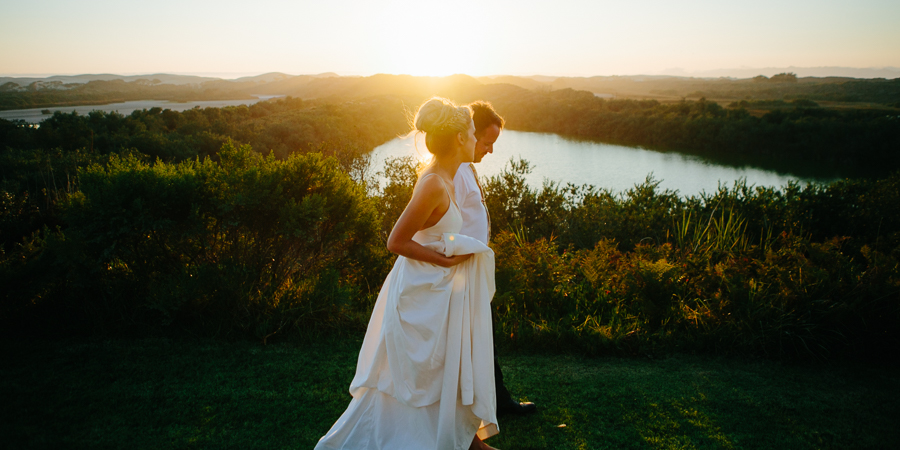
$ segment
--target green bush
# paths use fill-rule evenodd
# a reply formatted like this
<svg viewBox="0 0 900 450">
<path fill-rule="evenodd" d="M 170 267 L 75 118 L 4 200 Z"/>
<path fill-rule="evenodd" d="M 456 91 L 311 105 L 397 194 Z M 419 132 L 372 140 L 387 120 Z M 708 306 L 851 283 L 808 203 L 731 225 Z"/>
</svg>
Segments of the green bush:
<svg viewBox="0 0 900 450">
<path fill-rule="evenodd" d="M 565 190 L 543 187 L 547 199 L 561 194 L 567 201 L 541 205 L 537 191 L 524 185 L 516 165 L 489 181 L 490 195 L 518 190 L 515 198 L 529 200 L 527 211 L 558 209 L 559 236 L 547 232 L 540 220 L 520 221 L 495 235 L 492 245 L 497 255 L 497 292 L 495 303 L 497 339 L 509 345 L 598 352 L 650 353 L 677 350 L 722 353 L 760 353 L 781 357 L 812 356 L 823 357 L 842 352 L 897 348 L 900 342 L 896 326 L 900 321 L 900 287 L 898 202 L 893 202 L 900 174 L 878 181 L 845 181 L 829 186 L 750 188 L 742 182 L 699 197 L 681 198 L 667 191 L 659 192 L 652 178 L 619 196 L 589 187 Z M 503 218 L 524 212 L 496 201 Z"/>
<path fill-rule="evenodd" d="M 411 158 L 386 163 L 387 186 L 377 187 L 365 151 L 397 123 L 394 116 L 349 128 L 362 115 L 375 115 L 394 101 L 385 99 L 337 106 L 289 99 L 242 107 L 177 112 L 155 109 L 131 114 L 54 115 L 38 129 L 0 120 L 0 269 L 0 324 L 6 333 L 144 333 L 178 329 L 206 335 L 243 335 L 266 341 L 275 335 L 323 330 L 352 333 L 365 328 L 376 295 L 394 259 L 383 243 L 410 198 L 419 168 Z M 499 344 L 591 353 L 641 354 L 674 351 L 762 354 L 783 357 L 896 351 L 900 342 L 900 172 L 881 179 L 844 180 L 825 186 L 752 187 L 740 182 L 688 199 L 660 188 L 652 177 L 624 192 L 549 183 L 536 190 L 526 184 L 529 162 L 515 159 L 500 175 L 484 180 L 497 260 L 496 331 Z M 654 101 L 611 101 L 598 103 L 572 90 L 519 98 L 524 105 L 551 94 L 560 114 L 520 116 L 537 127 L 576 127 L 579 133 L 627 133 L 650 128 L 652 139 L 675 140 L 685 129 L 710 146 L 746 117 L 706 101 L 662 105 Z M 801 111 L 775 111 L 751 124 L 776 130 L 853 117 L 806 107 Z"/>
<path fill-rule="evenodd" d="M 895 259 L 865 249 L 868 259 L 856 262 L 842 252 L 843 238 L 816 244 L 798 236 L 782 235 L 766 249 L 755 246 L 739 251 L 705 253 L 671 245 L 640 244 L 632 251 L 620 252 L 613 241 L 601 240 L 594 249 L 560 252 L 544 238 L 534 242 L 525 242 L 506 231 L 498 236 L 493 247 L 497 253 L 496 338 L 510 345 L 594 353 L 622 352 L 635 354 L 679 351 L 706 351 L 722 354 L 762 353 L 777 357 L 827 357 L 840 352 L 895 349 L 898 343 L 896 325 L 900 315 L 897 299 L 900 288 L 900 269 Z"/>
<path fill-rule="evenodd" d="M 263 157 L 247 146 L 228 144 L 221 149 L 217 163 L 212 160 L 149 164 L 133 156 L 113 157 L 107 165 L 94 165 L 80 173 L 81 190 L 65 202 L 65 240 L 57 245 L 78 258 L 69 268 L 73 272 L 65 297 L 78 299 L 79 309 L 98 325 L 124 327 L 160 322 L 217 331 L 246 333 L 264 340 L 276 332 L 317 320 L 329 320 L 356 300 L 367 273 L 357 263 L 370 259 L 377 230 L 373 205 L 360 186 L 341 171 L 336 161 L 313 153 L 279 160 Z"/>
</svg>

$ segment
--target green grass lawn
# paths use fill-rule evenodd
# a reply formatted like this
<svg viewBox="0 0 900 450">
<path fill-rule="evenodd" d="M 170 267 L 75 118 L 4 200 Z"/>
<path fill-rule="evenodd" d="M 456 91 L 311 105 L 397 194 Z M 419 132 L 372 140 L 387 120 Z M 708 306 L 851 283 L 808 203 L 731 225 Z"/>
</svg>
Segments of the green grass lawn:
<svg viewBox="0 0 900 450">
<path fill-rule="evenodd" d="M 0 341 L 0 448 L 116 448 L 311 449 L 349 403 L 348 385 L 353 375 L 359 342 L 349 339 L 302 343 L 259 344 L 187 339 L 102 340 L 75 340 L 30 342 Z M 487 442 L 501 449 L 617 449 L 640 448 L 681 449 L 742 448 L 746 449 L 893 448 L 900 446 L 900 378 L 895 368 L 851 365 L 788 365 L 769 361 L 680 356 L 660 360 L 605 358 L 586 359 L 573 356 L 501 354 L 508 386 L 515 393 L 538 404 L 539 412 L 530 417 L 500 419 L 501 433 Z"/>
</svg>

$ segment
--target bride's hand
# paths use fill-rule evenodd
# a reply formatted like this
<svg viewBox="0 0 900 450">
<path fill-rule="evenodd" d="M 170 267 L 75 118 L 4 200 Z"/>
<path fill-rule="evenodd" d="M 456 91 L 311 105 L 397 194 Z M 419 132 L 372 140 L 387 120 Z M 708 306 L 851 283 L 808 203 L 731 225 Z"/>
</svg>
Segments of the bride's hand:
<svg viewBox="0 0 900 450">
<path fill-rule="evenodd" d="M 444 267 L 451 267 L 461 263 L 473 256 L 473 254 L 467 254 L 463 255 L 455 255 L 451 257 L 446 257 L 445 260 L 438 264 Z"/>
</svg>

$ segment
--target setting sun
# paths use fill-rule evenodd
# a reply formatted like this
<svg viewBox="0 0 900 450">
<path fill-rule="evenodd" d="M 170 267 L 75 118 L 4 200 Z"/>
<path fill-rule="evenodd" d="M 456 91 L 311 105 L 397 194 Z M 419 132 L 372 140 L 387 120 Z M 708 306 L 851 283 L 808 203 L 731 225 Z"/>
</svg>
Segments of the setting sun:
<svg viewBox="0 0 900 450">
<path fill-rule="evenodd" d="M 460 73 L 478 74 L 487 68 L 478 66 L 477 35 L 473 16 L 465 3 L 456 3 L 449 9 L 445 3 L 423 2 L 401 2 L 389 8 L 383 8 L 372 18 L 374 23 L 379 24 L 368 46 L 373 52 L 372 64 L 377 67 L 376 72 L 403 74 L 418 76 L 445 76 Z"/>
</svg>

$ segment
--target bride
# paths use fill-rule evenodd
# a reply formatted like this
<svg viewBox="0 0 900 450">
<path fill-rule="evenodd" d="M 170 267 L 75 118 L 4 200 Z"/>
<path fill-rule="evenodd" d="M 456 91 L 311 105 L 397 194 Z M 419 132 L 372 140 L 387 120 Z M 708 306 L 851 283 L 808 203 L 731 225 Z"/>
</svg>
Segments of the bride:
<svg viewBox="0 0 900 450">
<path fill-rule="evenodd" d="M 434 157 L 433 162 L 421 173 L 409 203 L 388 237 L 387 248 L 399 256 L 377 299 L 358 358 L 356 373 L 349 389 L 353 397 L 346 410 L 315 448 L 320 449 L 462 450 L 469 449 L 493 449 L 481 440 L 498 433 L 493 373 L 493 351 L 489 304 L 494 292 L 494 259 L 492 251 L 477 239 L 458 234 L 463 220 L 454 199 L 454 176 L 461 163 L 473 161 L 475 140 L 471 110 L 436 96 L 420 106 L 415 117 L 415 133 L 424 132 L 427 147 Z"/>
</svg>

